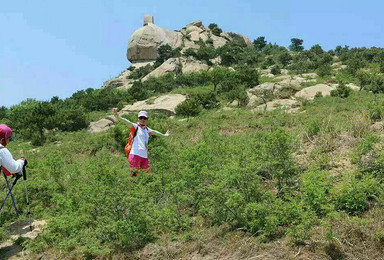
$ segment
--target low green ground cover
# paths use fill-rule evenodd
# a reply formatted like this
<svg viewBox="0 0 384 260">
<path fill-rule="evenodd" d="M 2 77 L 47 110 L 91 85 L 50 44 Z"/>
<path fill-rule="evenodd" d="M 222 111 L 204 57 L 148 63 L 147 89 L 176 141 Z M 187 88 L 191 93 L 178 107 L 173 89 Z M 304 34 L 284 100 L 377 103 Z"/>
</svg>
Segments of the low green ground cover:
<svg viewBox="0 0 384 260">
<path fill-rule="evenodd" d="M 49 220 L 46 231 L 35 240 L 26 242 L 25 246 L 37 252 L 50 249 L 63 250 L 74 256 L 105 256 L 138 249 L 165 233 L 186 234 L 197 225 L 208 227 L 226 225 L 230 230 L 242 230 L 264 242 L 286 237 L 297 243 L 311 238 L 311 228 L 343 216 L 359 216 L 373 207 L 382 207 L 383 198 L 383 138 L 369 127 L 374 121 L 381 121 L 383 96 L 364 92 L 353 92 L 348 98 L 326 97 L 303 103 L 299 113 L 289 114 L 279 110 L 268 112 L 254 112 L 241 108 L 229 110 L 216 109 L 204 110 L 197 116 L 181 122 L 179 117 L 170 119 L 160 114 L 152 114 L 149 126 L 164 132 L 169 127 L 172 131 L 172 136 L 168 138 L 153 137 L 149 145 L 152 174 L 140 174 L 136 179 L 129 178 L 128 162 L 122 151 L 129 131 L 122 123 L 105 133 L 91 135 L 84 131 L 58 133 L 54 139 L 39 147 L 33 147 L 30 143 L 20 142 L 9 145 L 15 157 L 24 156 L 29 159 L 28 173 L 30 177 L 28 181 L 33 217 Z M 342 136 L 349 136 L 352 140 L 347 151 L 340 155 L 352 161 L 350 168 L 343 169 L 335 174 L 331 160 L 340 149 L 338 141 Z M 1 216 L 0 225 L 4 227 L 15 218 L 11 205 L 7 205 Z M 22 186 L 15 188 L 15 195 L 21 208 L 26 208 Z M 303 151 L 309 153 L 304 162 L 299 159 Z M 0 237 L 6 238 L 6 231 L 0 233 Z M 197 93 L 206 93 L 204 87 Z"/>
</svg>

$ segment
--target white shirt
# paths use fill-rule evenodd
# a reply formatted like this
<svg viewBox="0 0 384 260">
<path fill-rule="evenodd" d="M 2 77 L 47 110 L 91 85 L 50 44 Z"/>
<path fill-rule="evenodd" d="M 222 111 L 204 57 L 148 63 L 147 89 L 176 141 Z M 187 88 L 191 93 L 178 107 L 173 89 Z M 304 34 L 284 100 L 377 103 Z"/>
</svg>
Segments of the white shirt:
<svg viewBox="0 0 384 260">
<path fill-rule="evenodd" d="M 137 132 L 135 137 L 133 139 L 132 147 L 130 153 L 130 154 L 137 155 L 143 158 L 148 158 L 147 144 L 148 144 L 149 137 L 152 132 L 152 129 L 145 127 L 144 129 L 136 124 L 133 124 L 134 127 L 137 128 Z"/>
<path fill-rule="evenodd" d="M 0 144 L 0 166 L 2 166 L 7 169 L 10 173 L 17 173 L 21 171 L 24 165 L 24 160 L 20 159 L 16 161 L 13 159 L 12 155 L 7 148 Z"/>
</svg>

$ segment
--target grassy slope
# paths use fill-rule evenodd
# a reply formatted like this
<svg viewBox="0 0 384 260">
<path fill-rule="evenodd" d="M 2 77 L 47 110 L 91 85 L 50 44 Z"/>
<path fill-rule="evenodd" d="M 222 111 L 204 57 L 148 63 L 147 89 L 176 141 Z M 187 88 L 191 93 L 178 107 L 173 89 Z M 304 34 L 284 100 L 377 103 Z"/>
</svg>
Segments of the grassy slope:
<svg viewBox="0 0 384 260">
<path fill-rule="evenodd" d="M 347 99 L 325 97 L 302 105 L 302 112 L 295 114 L 287 114 L 281 111 L 253 113 L 246 109 L 208 111 L 198 117 L 183 121 L 165 118 L 160 115 L 154 116 L 149 124 L 152 128 L 165 131 L 168 124 L 173 133 L 171 139 L 153 138 L 150 144 L 150 159 L 154 175 L 143 175 L 133 180 L 128 178 L 128 163 L 115 140 L 124 142 L 118 131 L 92 135 L 82 132 L 59 135 L 56 140 L 39 148 L 34 148 L 25 143 L 17 143 L 10 146 L 15 158 L 22 155 L 29 158 L 30 192 L 34 217 L 48 219 L 50 223 L 46 234 L 27 246 L 36 251 L 43 251 L 56 257 L 108 255 L 147 259 L 186 258 L 190 255 L 234 259 L 263 255 L 264 259 L 284 258 L 323 259 L 354 256 L 361 259 L 375 259 L 382 253 L 384 232 L 381 188 L 374 182 L 375 196 L 365 195 L 363 211 L 348 214 L 349 210 L 337 205 L 344 187 L 352 184 L 347 182 L 351 174 L 359 171 L 358 164 L 351 159 L 357 154 L 356 149 L 366 136 L 375 135 L 380 144 L 382 137 L 370 128 L 369 107 L 375 99 L 369 93 L 355 93 Z M 272 201 L 278 205 L 276 179 L 262 174 L 263 142 L 270 139 L 269 134 L 279 128 L 283 129 L 291 138 L 293 162 L 297 176 L 290 180 L 288 193 L 295 197 L 291 204 L 300 221 L 282 220 L 275 226 L 253 226 L 241 216 L 235 217 L 228 213 L 231 209 L 242 213 L 243 206 L 249 206 L 241 196 L 255 190 L 262 194 L 260 203 L 272 196 Z M 304 181 L 323 183 L 316 177 L 317 173 L 325 175 L 326 183 L 332 186 L 324 198 L 319 195 L 320 213 L 316 213 L 312 202 L 306 202 L 308 191 L 301 188 Z M 11 221 L 13 217 L 9 204 L 2 221 Z M 15 192 L 20 204 L 26 206 L 21 188 Z M 289 215 L 277 212 L 268 216 L 283 219 Z M 298 203 L 308 203 L 312 208 L 297 206 Z M 124 126 L 119 125 L 118 129 L 125 135 Z M 304 217 L 308 209 L 312 217 Z M 280 211 L 287 211 L 292 209 L 283 207 Z M 223 203 L 229 208 L 220 208 Z"/>
</svg>

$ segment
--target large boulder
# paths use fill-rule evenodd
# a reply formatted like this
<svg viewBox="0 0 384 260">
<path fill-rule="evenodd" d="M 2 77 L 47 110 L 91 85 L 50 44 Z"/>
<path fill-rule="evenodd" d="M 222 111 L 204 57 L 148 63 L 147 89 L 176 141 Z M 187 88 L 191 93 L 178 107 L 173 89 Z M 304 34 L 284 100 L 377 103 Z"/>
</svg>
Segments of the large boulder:
<svg viewBox="0 0 384 260">
<path fill-rule="evenodd" d="M 318 84 L 313 86 L 305 88 L 296 93 L 295 95 L 296 99 L 298 97 L 306 99 L 314 99 L 317 93 L 319 92 L 323 95 L 321 96 L 329 96 L 331 91 L 332 90 L 336 88 L 325 84 Z"/>
<path fill-rule="evenodd" d="M 213 40 L 213 44 L 214 48 L 218 48 L 223 46 L 229 41 L 224 38 L 211 34 L 211 39 Z"/>
<path fill-rule="evenodd" d="M 144 81 L 151 77 L 158 77 L 163 76 L 170 72 L 175 72 L 180 66 L 179 59 L 177 58 L 170 58 L 157 68 L 145 76 L 142 80 L 143 81 Z"/>
<path fill-rule="evenodd" d="M 209 66 L 205 63 L 192 57 L 182 57 L 180 58 L 179 58 L 182 68 L 182 72 L 184 73 L 188 73 L 195 72 L 203 70 L 208 70 L 209 68 Z"/>
<path fill-rule="evenodd" d="M 150 77 L 158 77 L 163 76 L 170 72 L 175 72 L 180 69 L 182 69 L 182 73 L 187 73 L 196 72 L 202 70 L 208 70 L 209 66 L 203 62 L 195 59 L 196 58 L 190 57 L 181 57 L 179 58 L 170 58 L 157 68 L 143 78 L 142 81 L 146 80 Z"/>
<path fill-rule="evenodd" d="M 127 57 L 130 62 L 154 60 L 158 57 L 158 48 L 162 45 L 169 44 L 173 48 L 181 46 L 182 42 L 182 36 L 181 32 L 179 32 L 168 30 L 153 24 L 153 19 L 149 19 L 148 17 L 145 17 L 144 26 L 135 31 L 131 37 L 128 46 Z"/>
<path fill-rule="evenodd" d="M 91 122 L 88 131 L 90 133 L 97 133 L 101 132 L 106 131 L 111 128 L 114 127 L 114 123 L 112 120 L 105 118 L 95 122 Z"/>
<path fill-rule="evenodd" d="M 251 90 L 256 91 L 270 90 L 273 91 L 276 89 L 276 83 L 270 82 L 267 82 L 263 83 L 252 88 Z"/>
<path fill-rule="evenodd" d="M 282 109 L 293 111 L 297 110 L 296 109 L 292 110 L 290 109 L 296 106 L 297 106 L 298 102 L 296 100 L 288 99 L 277 99 L 279 100 L 274 100 L 266 103 L 266 106 L 265 104 L 257 106 L 256 111 L 259 110 L 265 110 L 269 111 L 274 110 L 279 108 Z"/>
<path fill-rule="evenodd" d="M 262 104 L 262 99 L 256 95 L 255 94 L 253 90 L 252 89 L 248 89 L 247 91 L 248 101 L 247 107 L 251 108 L 256 106 L 260 104 L 261 102 Z"/>
<path fill-rule="evenodd" d="M 345 85 L 349 87 L 353 90 L 360 90 L 360 87 L 356 85 L 353 83 L 349 83 Z"/>
<path fill-rule="evenodd" d="M 288 78 L 287 78 L 277 83 L 278 88 L 289 88 L 298 89 L 300 88 L 302 83 L 306 82 L 306 80 L 300 77 L 292 77 Z"/>
<path fill-rule="evenodd" d="M 130 70 L 126 70 L 123 72 L 117 77 L 113 79 L 106 81 L 102 87 L 103 88 L 117 88 L 121 89 L 128 88 L 132 85 L 134 80 L 128 78 L 131 73 L 131 71 Z"/>
<path fill-rule="evenodd" d="M 123 114 L 130 111 L 151 110 L 167 111 L 170 114 L 175 114 L 175 110 L 176 106 L 185 100 L 187 98 L 183 95 L 179 94 L 171 94 L 167 95 L 161 96 L 160 97 L 153 99 L 143 100 L 145 101 L 139 101 L 131 105 L 129 105 L 125 106 L 122 110 L 122 114 Z"/>
</svg>

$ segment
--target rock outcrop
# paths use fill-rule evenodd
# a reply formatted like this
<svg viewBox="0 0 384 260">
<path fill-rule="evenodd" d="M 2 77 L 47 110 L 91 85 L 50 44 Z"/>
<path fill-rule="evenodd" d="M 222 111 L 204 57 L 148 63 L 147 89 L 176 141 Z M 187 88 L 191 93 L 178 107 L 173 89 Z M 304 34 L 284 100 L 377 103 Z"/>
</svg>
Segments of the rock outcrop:
<svg viewBox="0 0 384 260">
<path fill-rule="evenodd" d="M 158 97 L 154 99 L 150 99 L 142 101 L 139 101 L 131 105 L 128 105 L 123 108 L 121 112 L 123 114 L 126 112 L 132 111 L 149 110 L 155 110 L 164 111 L 170 114 L 175 114 L 175 110 L 176 106 L 185 100 L 187 98 L 183 95 L 179 94 L 168 94 L 170 95 L 166 95 Z"/>
<path fill-rule="evenodd" d="M 147 15 L 144 18 L 144 26 L 134 32 L 129 41 L 127 55 L 128 60 L 136 67 L 135 63 L 139 63 L 153 61 L 158 57 L 158 48 L 162 45 L 168 44 L 173 48 L 182 47 L 182 52 L 189 48 L 197 49 L 200 48 L 199 42 L 202 41 L 204 42 L 210 39 L 214 47 L 217 48 L 222 46 L 232 39 L 229 33 L 223 33 L 219 36 L 213 34 L 210 29 L 205 27 L 202 22 L 203 21 L 198 20 L 189 24 L 184 28 L 179 31 L 174 31 L 168 30 L 154 24 L 154 20 L 153 16 Z M 243 38 L 246 44 L 253 44 L 246 36 L 238 35 Z"/>
<path fill-rule="evenodd" d="M 178 58 L 170 58 L 157 68 L 144 77 L 142 80 L 143 81 L 147 80 L 150 77 L 158 77 L 163 76 L 170 72 L 177 72 L 178 70 L 182 72 L 183 73 L 189 73 L 198 71 L 203 70 L 208 70 L 209 66 L 203 62 L 195 59 L 196 58 L 190 57 L 182 57 Z"/>
<path fill-rule="evenodd" d="M 306 99 L 314 99 L 317 93 L 321 93 L 322 96 L 329 96 L 331 90 L 335 89 L 334 87 L 324 84 L 318 84 L 313 86 L 305 88 L 296 93 L 295 95 L 296 99 L 298 97 Z"/>
<path fill-rule="evenodd" d="M 158 48 L 162 45 L 168 44 L 174 48 L 181 46 L 182 42 L 182 34 L 179 32 L 168 30 L 158 26 L 153 23 L 153 17 L 149 16 L 145 16 L 144 21 L 144 26 L 135 31 L 131 37 L 128 45 L 127 56 L 128 60 L 134 65 L 134 63 L 138 62 L 155 60 L 158 56 Z"/>
<path fill-rule="evenodd" d="M 298 105 L 298 103 L 296 100 L 290 99 L 277 99 L 279 100 L 274 100 L 262 105 L 260 105 L 253 111 L 265 110 L 269 111 L 274 110 L 279 108 L 281 109 L 288 110 L 290 113 L 298 109 L 291 109 Z"/>
<path fill-rule="evenodd" d="M 109 118 L 105 118 L 95 122 L 91 122 L 88 131 L 90 133 L 96 133 L 103 132 L 109 129 L 114 126 L 114 121 L 113 121 Z"/>
<path fill-rule="evenodd" d="M 115 78 L 105 82 L 102 88 L 111 88 L 124 89 L 128 88 L 132 86 L 134 80 L 128 78 L 131 73 L 131 71 L 130 70 L 126 70 L 119 75 L 119 76 Z"/>
</svg>

